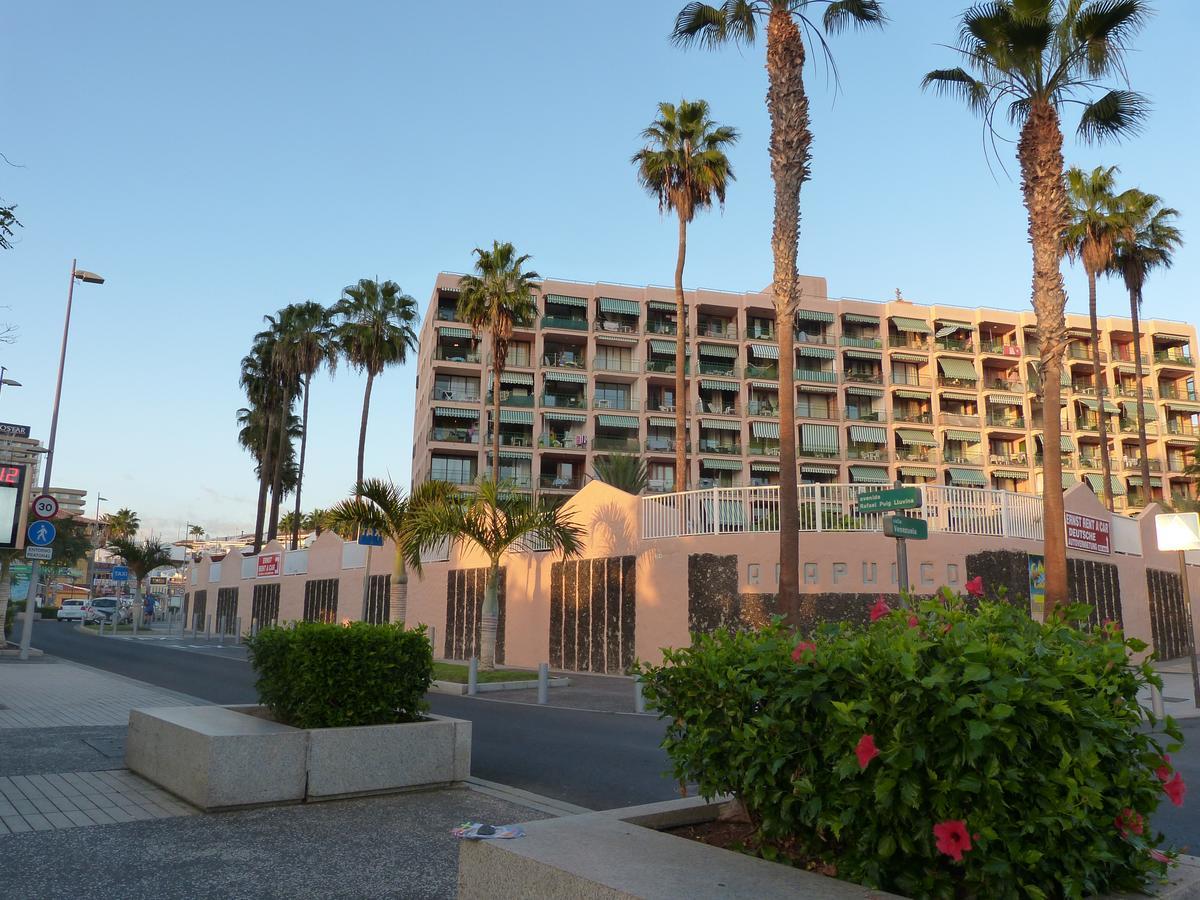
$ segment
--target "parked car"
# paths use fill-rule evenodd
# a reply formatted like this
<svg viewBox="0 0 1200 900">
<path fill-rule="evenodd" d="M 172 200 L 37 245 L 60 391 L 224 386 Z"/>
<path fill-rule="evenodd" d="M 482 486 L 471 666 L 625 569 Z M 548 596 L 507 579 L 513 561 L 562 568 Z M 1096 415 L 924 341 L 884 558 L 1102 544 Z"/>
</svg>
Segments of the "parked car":
<svg viewBox="0 0 1200 900">
<path fill-rule="evenodd" d="M 115 597 L 99 597 L 93 599 L 86 609 L 85 614 L 87 622 L 123 623 L 131 620 L 131 614 L 128 606 Z"/>
<path fill-rule="evenodd" d="M 70 620 L 81 622 L 85 621 L 85 608 L 86 604 L 83 599 L 64 599 L 58 611 L 57 618 L 59 622 Z"/>
</svg>

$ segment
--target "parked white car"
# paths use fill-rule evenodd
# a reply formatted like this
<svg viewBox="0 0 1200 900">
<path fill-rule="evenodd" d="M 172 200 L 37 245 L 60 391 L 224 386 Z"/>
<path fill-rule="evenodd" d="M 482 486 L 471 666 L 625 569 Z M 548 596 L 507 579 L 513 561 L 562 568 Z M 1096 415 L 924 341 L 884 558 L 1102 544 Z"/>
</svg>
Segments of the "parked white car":
<svg viewBox="0 0 1200 900">
<path fill-rule="evenodd" d="M 131 621 L 131 614 L 129 606 L 122 600 L 114 597 L 99 597 L 94 599 L 86 606 L 84 614 L 86 622 L 97 622 L 102 620 L 109 623 L 115 620 L 118 624 Z"/>
<path fill-rule="evenodd" d="M 64 599 L 58 611 L 57 618 L 60 622 L 69 620 L 81 622 L 85 620 L 85 600 L 81 599 Z"/>
</svg>

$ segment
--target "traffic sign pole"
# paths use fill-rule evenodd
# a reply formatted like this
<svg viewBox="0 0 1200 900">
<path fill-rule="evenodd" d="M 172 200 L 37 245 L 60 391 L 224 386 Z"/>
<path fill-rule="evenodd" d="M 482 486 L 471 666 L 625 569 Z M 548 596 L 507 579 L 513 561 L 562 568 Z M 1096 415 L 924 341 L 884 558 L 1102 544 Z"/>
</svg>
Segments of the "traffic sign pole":
<svg viewBox="0 0 1200 900">
<path fill-rule="evenodd" d="M 902 538 L 896 538 L 897 569 L 899 585 L 899 588 L 902 598 L 904 593 L 910 586 L 908 574 L 908 567 L 906 545 L 906 539 Z"/>
</svg>

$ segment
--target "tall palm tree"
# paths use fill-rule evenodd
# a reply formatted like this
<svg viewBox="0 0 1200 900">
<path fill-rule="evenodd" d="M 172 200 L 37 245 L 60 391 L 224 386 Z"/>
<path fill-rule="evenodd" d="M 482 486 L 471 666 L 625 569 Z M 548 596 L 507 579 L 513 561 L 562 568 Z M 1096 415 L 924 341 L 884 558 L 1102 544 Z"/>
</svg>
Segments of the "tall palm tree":
<svg viewBox="0 0 1200 900">
<path fill-rule="evenodd" d="M 286 307 L 273 315 L 263 316 L 268 328 L 255 337 L 268 343 L 270 348 L 267 360 L 269 375 L 276 396 L 274 409 L 277 420 L 275 424 L 276 446 L 274 450 L 274 463 L 271 475 L 271 502 L 266 538 L 269 542 L 277 537 L 281 502 L 285 492 L 284 483 L 285 462 L 292 452 L 291 442 L 292 434 L 287 424 L 292 417 L 293 404 L 300 391 L 300 375 L 297 356 L 289 351 L 298 328 L 294 323 L 293 307 Z"/>
<path fill-rule="evenodd" d="M 688 467 L 686 443 L 686 314 L 683 280 L 687 243 L 687 228 L 697 212 L 710 207 L 717 201 L 723 206 L 728 183 L 736 179 L 725 151 L 738 140 L 737 130 L 728 126 L 718 126 L 710 119 L 708 102 L 681 100 L 678 106 L 664 102 L 659 104 L 659 117 L 642 133 L 647 145 L 633 155 L 632 162 L 637 168 L 639 182 L 658 202 L 660 213 L 669 210 L 676 212 L 679 228 L 675 280 L 677 331 L 675 373 L 676 418 L 675 453 L 675 491 L 686 491 Z"/>
<path fill-rule="evenodd" d="M 453 498 L 457 495 L 456 489 L 444 481 L 428 481 L 419 485 L 407 496 L 392 482 L 380 479 L 368 479 L 356 488 L 354 495 L 325 512 L 324 525 L 339 533 L 352 533 L 372 529 L 394 543 L 393 567 L 389 591 L 390 622 L 403 625 L 406 619 L 408 568 L 421 573 L 420 553 L 409 538 L 409 525 L 415 513 L 423 506 Z"/>
<path fill-rule="evenodd" d="M 117 512 L 104 515 L 104 525 L 112 537 L 125 538 L 131 538 L 135 537 L 140 527 L 140 519 L 136 512 L 128 508 L 121 508 Z"/>
<path fill-rule="evenodd" d="M 477 336 L 485 332 L 490 335 L 492 372 L 492 481 L 499 481 L 499 440 L 500 380 L 506 368 L 507 357 L 514 325 L 531 323 L 537 312 L 538 273 L 523 268 L 531 255 L 518 255 L 512 243 L 494 241 L 491 250 L 476 247 L 474 273 L 461 277 L 458 314 Z"/>
<path fill-rule="evenodd" d="M 273 361 L 283 378 L 293 376 L 300 379 L 303 396 L 300 430 L 300 445 L 297 480 L 294 495 L 294 514 L 289 521 L 290 527 L 285 529 L 285 533 L 290 532 L 292 550 L 298 546 L 301 518 L 302 486 L 306 452 L 311 378 L 322 365 L 328 365 L 332 373 L 339 358 L 334 345 L 330 311 L 318 302 L 309 300 L 291 305 L 280 311 L 281 338 L 274 346 Z"/>
<path fill-rule="evenodd" d="M 1082 263 L 1088 280 L 1090 325 L 1094 384 L 1097 392 L 1099 435 L 1105 501 L 1110 512 L 1115 508 L 1110 475 L 1112 471 L 1107 432 L 1108 421 L 1103 408 L 1107 385 L 1100 357 L 1096 283 L 1098 274 L 1106 271 L 1111 262 L 1115 242 L 1127 229 L 1123 205 L 1115 194 L 1115 175 L 1119 170 L 1116 166 L 1098 167 L 1087 173 L 1077 167 L 1071 167 L 1065 175 L 1069 210 L 1069 224 L 1065 234 L 1065 250 L 1069 257 Z"/>
<path fill-rule="evenodd" d="M 594 471 L 596 479 L 631 494 L 639 494 L 646 489 L 648 481 L 646 462 L 635 454 L 614 453 L 597 456 L 594 461 Z"/>
<path fill-rule="evenodd" d="M 240 408 L 237 412 L 239 445 L 250 453 L 255 462 L 255 472 L 259 479 L 259 486 L 254 553 L 261 549 L 266 526 L 267 502 L 280 443 L 275 436 L 278 432 L 275 415 L 271 407 L 256 406 Z M 285 442 L 280 490 L 284 495 L 294 489 L 298 475 L 293 440 L 300 436 L 300 419 L 294 413 L 288 413 L 287 433 L 289 440 Z"/>
<path fill-rule="evenodd" d="M 958 49 L 967 67 L 936 70 L 925 75 L 923 86 L 959 97 L 984 120 L 985 128 L 994 135 L 996 110 L 1004 103 L 1009 121 L 1021 124 L 1017 152 L 1033 257 L 1032 304 L 1037 318 L 1044 431 L 1044 553 L 1046 560 L 1046 615 L 1068 598 L 1061 456 L 1053 450 L 1061 444 L 1060 408 L 1063 355 L 1068 340 L 1065 321 L 1065 292 L 1061 268 L 1068 211 L 1064 174 L 1061 110 L 1070 103 L 1083 106 L 1077 132 L 1087 141 L 1134 132 L 1146 112 L 1145 100 L 1129 90 L 1112 90 L 1091 100 L 1104 78 L 1121 75 L 1127 42 L 1150 13 L 1143 0 L 995 0 L 969 8 L 963 13 Z"/>
<path fill-rule="evenodd" d="M 415 553 L 434 548 L 446 541 L 460 549 L 475 547 L 489 559 L 489 568 L 480 620 L 480 666 L 485 669 L 495 669 L 495 651 L 498 622 L 498 590 L 501 560 L 507 552 L 539 548 L 562 553 L 564 557 L 574 556 L 581 551 L 584 530 L 565 509 L 519 494 L 513 484 L 482 479 L 476 492 L 469 494 L 454 492 L 415 511 L 409 524 L 409 541 Z"/>
<path fill-rule="evenodd" d="M 256 506 L 255 534 L 253 548 L 255 554 L 261 549 L 266 521 L 268 489 L 273 471 L 270 461 L 274 459 L 274 449 L 278 444 L 276 433 L 276 405 L 279 399 L 272 365 L 273 341 L 260 335 L 253 343 L 250 352 L 241 361 L 240 384 L 247 396 L 248 406 L 240 409 L 237 414 L 239 426 L 239 444 L 250 452 L 255 461 L 259 484 Z"/>
<path fill-rule="evenodd" d="M 336 322 L 333 333 L 338 352 L 344 356 L 352 367 L 367 374 L 360 427 L 355 484 L 363 482 L 364 455 L 371 395 L 374 380 L 389 366 L 406 363 L 408 351 L 416 348 L 414 325 L 419 319 L 416 301 L 391 280 L 381 282 L 361 278 L 356 284 L 345 288 L 341 298 L 331 310 Z"/>
<path fill-rule="evenodd" d="M 136 621 L 140 621 L 142 609 L 142 584 L 152 571 L 167 566 L 172 566 L 176 564 L 167 545 L 156 539 L 150 538 L 139 543 L 130 537 L 118 537 L 110 540 L 107 548 L 114 557 L 119 558 L 135 576 L 135 593 L 133 613 Z"/>
<path fill-rule="evenodd" d="M 800 190 L 810 176 L 812 136 L 808 100 L 803 77 L 806 52 L 803 30 L 815 36 L 827 61 L 832 62 L 823 32 L 834 33 L 848 27 L 882 26 L 886 18 L 880 0 L 727 0 L 719 6 L 701 2 L 688 3 L 677 16 L 672 38 L 679 44 L 715 47 L 730 43 L 753 44 L 763 18 L 766 22 L 767 108 L 771 123 L 770 156 L 775 192 L 772 237 L 774 303 L 777 321 L 780 365 L 780 456 L 789 463 L 780 468 L 780 564 L 779 607 L 792 625 L 799 625 L 799 518 L 796 449 L 794 354 L 794 314 L 803 299 L 798 286 L 797 258 L 800 216 Z M 820 8 L 824 9 L 820 24 L 808 15 Z"/>
<path fill-rule="evenodd" d="M 1183 243 L 1181 233 L 1175 223 L 1179 214 L 1177 210 L 1165 206 L 1159 196 L 1132 189 L 1121 195 L 1130 229 L 1116 241 L 1108 273 L 1121 276 L 1128 293 L 1134 343 L 1136 388 L 1138 394 L 1137 415 L 1140 463 L 1142 482 L 1148 498 L 1151 494 L 1148 453 L 1144 410 L 1142 400 L 1144 395 L 1141 350 L 1140 314 L 1145 282 L 1153 270 L 1171 268 L 1174 253 Z"/>
</svg>

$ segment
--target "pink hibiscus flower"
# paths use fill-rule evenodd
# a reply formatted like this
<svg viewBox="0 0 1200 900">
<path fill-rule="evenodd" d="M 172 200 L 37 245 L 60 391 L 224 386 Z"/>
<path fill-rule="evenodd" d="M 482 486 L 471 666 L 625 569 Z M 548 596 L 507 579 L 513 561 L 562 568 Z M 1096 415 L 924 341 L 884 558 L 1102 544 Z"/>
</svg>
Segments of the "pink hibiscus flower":
<svg viewBox="0 0 1200 900">
<path fill-rule="evenodd" d="M 964 820 L 947 820 L 933 826 L 933 833 L 935 837 L 937 849 L 957 861 L 961 861 L 964 852 L 972 850 L 971 836 L 967 829 Z"/>
<path fill-rule="evenodd" d="M 873 735 L 867 734 L 863 734 L 855 748 L 855 752 L 861 769 L 865 769 L 875 757 L 879 756 L 879 751 L 875 744 Z"/>
</svg>

